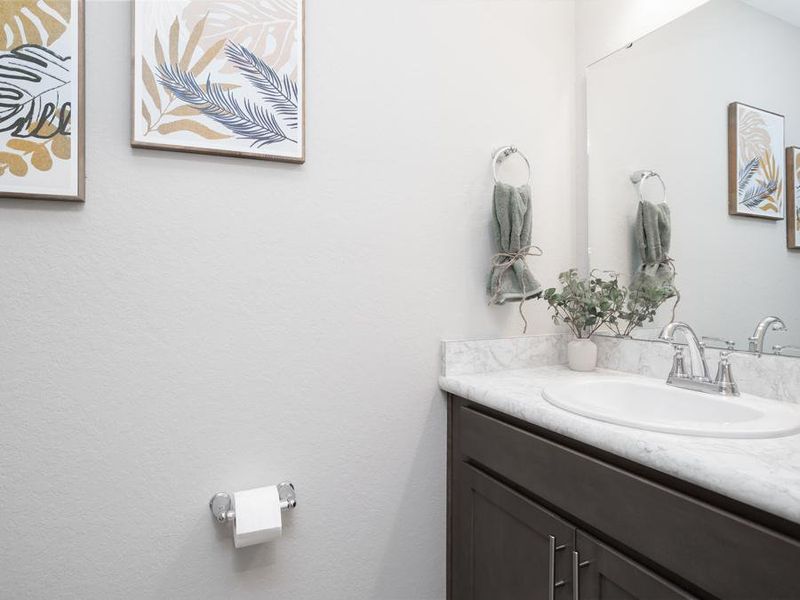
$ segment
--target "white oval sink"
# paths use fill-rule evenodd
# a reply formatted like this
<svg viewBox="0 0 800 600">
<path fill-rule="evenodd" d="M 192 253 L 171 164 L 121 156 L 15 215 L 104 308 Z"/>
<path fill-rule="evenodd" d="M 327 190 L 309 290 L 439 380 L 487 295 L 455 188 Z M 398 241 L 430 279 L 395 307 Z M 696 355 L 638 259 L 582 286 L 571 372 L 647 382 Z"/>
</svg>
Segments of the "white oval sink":
<svg viewBox="0 0 800 600">
<path fill-rule="evenodd" d="M 543 395 L 548 402 L 573 413 L 601 421 L 640 429 L 684 435 L 731 438 L 765 438 L 782 436 L 800 432 L 800 407 L 744 394 L 739 397 L 718 396 L 668 386 L 664 383 L 622 379 L 598 379 L 551 385 L 544 390 Z"/>
</svg>

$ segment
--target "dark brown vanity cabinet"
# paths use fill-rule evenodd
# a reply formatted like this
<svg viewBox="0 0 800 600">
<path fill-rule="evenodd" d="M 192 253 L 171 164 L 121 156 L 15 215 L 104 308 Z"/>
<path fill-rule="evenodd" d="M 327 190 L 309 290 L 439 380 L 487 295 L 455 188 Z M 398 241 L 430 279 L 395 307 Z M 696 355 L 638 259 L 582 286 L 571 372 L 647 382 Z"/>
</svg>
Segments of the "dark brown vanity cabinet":
<svg viewBox="0 0 800 600">
<path fill-rule="evenodd" d="M 465 465 L 458 486 L 454 491 L 458 496 L 458 523 L 454 523 L 453 598 L 499 598 L 534 600 L 547 600 L 555 596 L 567 598 L 566 580 L 574 542 L 574 528 L 568 523 L 474 468 Z"/>
<path fill-rule="evenodd" d="M 797 525 L 636 465 L 460 399 L 451 396 L 449 417 L 448 496 L 448 597 L 452 600 L 667 600 L 698 598 L 727 598 L 743 600 L 800 600 L 800 546 Z"/>
</svg>

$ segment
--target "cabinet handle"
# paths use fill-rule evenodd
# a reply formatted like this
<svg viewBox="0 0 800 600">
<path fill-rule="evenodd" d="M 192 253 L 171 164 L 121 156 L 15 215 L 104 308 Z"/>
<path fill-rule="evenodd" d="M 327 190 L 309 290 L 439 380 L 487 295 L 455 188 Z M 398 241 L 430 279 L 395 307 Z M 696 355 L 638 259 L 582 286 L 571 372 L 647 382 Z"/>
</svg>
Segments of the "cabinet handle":
<svg viewBox="0 0 800 600">
<path fill-rule="evenodd" d="M 577 551 L 572 551 L 572 559 L 573 557 L 572 566 L 573 594 L 573 600 L 580 600 L 580 579 L 579 581 L 580 574 L 579 572 L 581 568 L 585 568 L 591 564 L 591 560 L 581 562 L 579 554 Z"/>
<path fill-rule="evenodd" d="M 572 552 L 573 557 L 572 566 L 572 575 L 573 583 L 572 587 L 573 591 L 573 600 L 580 600 L 579 581 L 579 573 L 580 563 L 579 554 L 576 550 Z"/>
<path fill-rule="evenodd" d="M 564 580 L 555 581 L 555 553 L 565 549 L 566 545 L 556 545 L 556 538 L 549 534 L 549 559 L 548 600 L 554 600 L 555 594 L 555 589 L 566 585 L 566 581 Z"/>
<path fill-rule="evenodd" d="M 548 585 L 548 600 L 554 600 L 555 596 L 555 558 L 556 538 L 549 534 L 549 562 Z"/>
</svg>

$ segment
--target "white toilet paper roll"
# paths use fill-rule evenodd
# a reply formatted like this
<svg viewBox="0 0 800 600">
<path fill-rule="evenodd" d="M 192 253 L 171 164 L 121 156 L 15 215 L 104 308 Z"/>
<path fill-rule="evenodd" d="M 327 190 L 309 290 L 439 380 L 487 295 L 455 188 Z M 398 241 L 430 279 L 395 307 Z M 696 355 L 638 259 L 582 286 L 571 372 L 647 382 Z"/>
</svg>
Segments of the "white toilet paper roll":
<svg viewBox="0 0 800 600">
<path fill-rule="evenodd" d="M 276 485 L 238 492 L 234 493 L 234 507 L 235 515 L 233 533 L 235 547 L 240 548 L 271 541 L 281 536 L 282 526 L 279 494 Z"/>
</svg>

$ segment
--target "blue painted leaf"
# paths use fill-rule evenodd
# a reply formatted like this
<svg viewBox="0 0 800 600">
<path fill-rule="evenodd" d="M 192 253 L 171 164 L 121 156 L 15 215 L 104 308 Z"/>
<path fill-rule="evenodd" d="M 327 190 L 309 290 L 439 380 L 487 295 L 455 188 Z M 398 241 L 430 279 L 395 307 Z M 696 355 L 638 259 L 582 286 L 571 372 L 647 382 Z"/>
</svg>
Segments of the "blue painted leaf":
<svg viewBox="0 0 800 600">
<path fill-rule="evenodd" d="M 160 83 L 169 90 L 181 101 L 200 110 L 203 114 L 225 127 L 240 138 L 252 141 L 252 146 L 258 147 L 283 141 L 295 141 L 287 136 L 274 116 L 264 107 L 257 105 L 246 98 L 240 100 L 222 86 L 211 81 L 210 76 L 204 86 L 200 85 L 192 74 L 181 69 L 176 65 L 160 65 L 157 70 Z"/>
<path fill-rule="evenodd" d="M 229 41 L 225 49 L 227 57 L 240 71 L 243 75 L 261 94 L 264 99 L 271 104 L 273 109 L 285 121 L 287 128 L 294 129 L 298 128 L 298 114 L 299 96 L 297 84 L 286 75 L 282 77 L 265 62 L 242 45 Z"/>
</svg>

